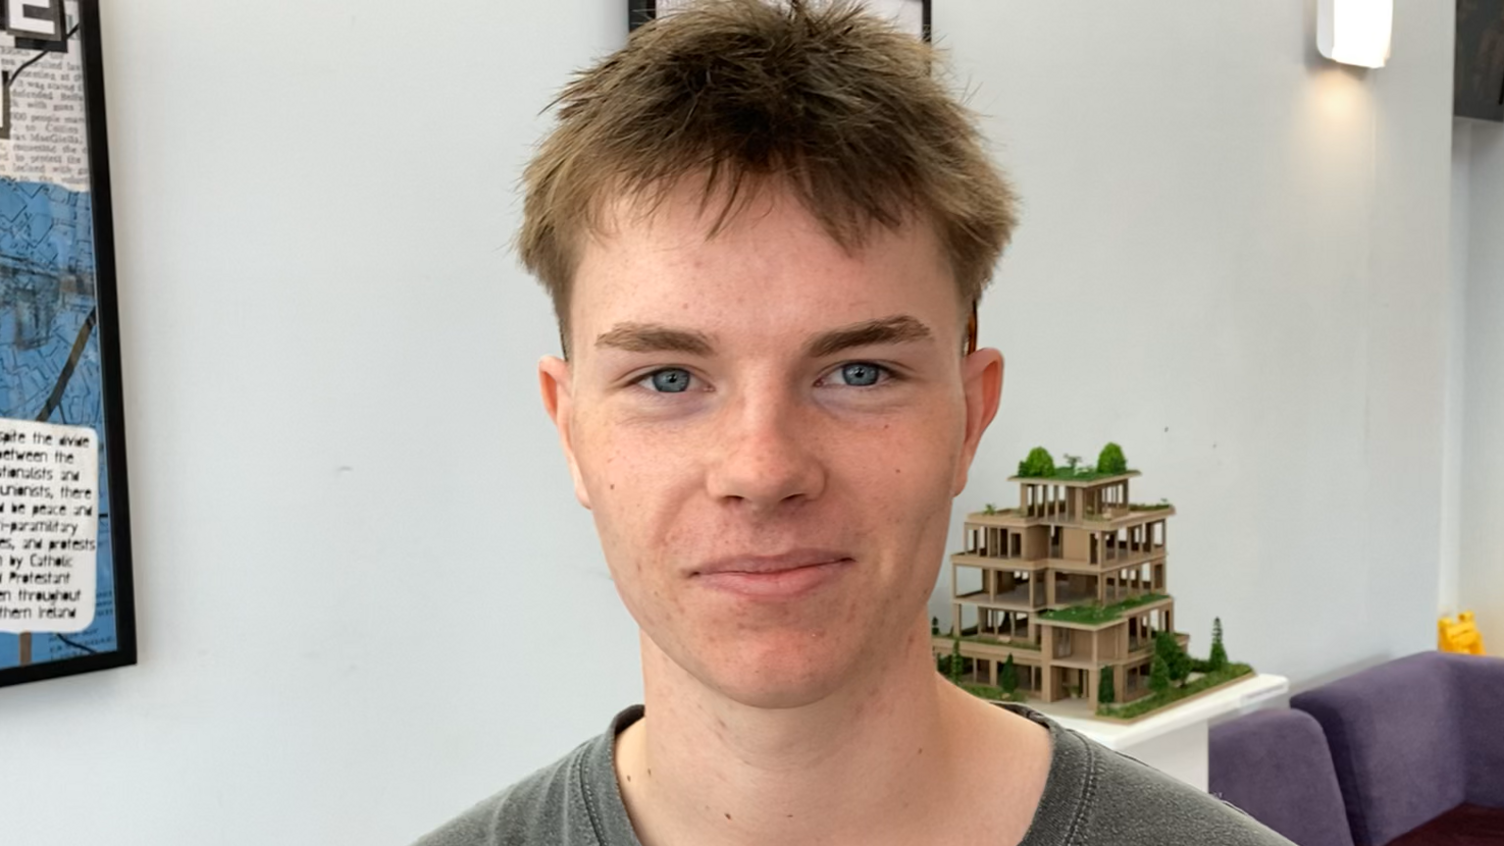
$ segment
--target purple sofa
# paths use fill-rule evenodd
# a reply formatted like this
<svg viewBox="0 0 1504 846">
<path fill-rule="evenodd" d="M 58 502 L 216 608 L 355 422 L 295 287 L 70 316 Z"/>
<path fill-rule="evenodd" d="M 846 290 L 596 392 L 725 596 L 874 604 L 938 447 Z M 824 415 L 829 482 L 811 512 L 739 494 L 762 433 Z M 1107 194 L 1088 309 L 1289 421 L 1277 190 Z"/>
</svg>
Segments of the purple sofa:
<svg viewBox="0 0 1504 846">
<path fill-rule="evenodd" d="M 1328 740 L 1355 846 L 1384 846 L 1464 805 L 1504 809 L 1504 659 L 1427 652 L 1392 661 L 1292 697 L 1291 706 L 1311 714 L 1321 725 Z M 1467 810 L 1459 816 L 1478 816 Z"/>
<path fill-rule="evenodd" d="M 1240 808 L 1299 846 L 1354 846 L 1330 752 L 1321 725 L 1307 713 L 1290 710 L 1264 710 L 1211 728 L 1209 739 L 1209 792 Z"/>
<path fill-rule="evenodd" d="M 1209 788 L 1301 846 L 1466 846 L 1504 843 L 1504 660 L 1427 652 L 1392 661 L 1293 697 L 1291 711 L 1258 712 L 1211 729 Z"/>
</svg>

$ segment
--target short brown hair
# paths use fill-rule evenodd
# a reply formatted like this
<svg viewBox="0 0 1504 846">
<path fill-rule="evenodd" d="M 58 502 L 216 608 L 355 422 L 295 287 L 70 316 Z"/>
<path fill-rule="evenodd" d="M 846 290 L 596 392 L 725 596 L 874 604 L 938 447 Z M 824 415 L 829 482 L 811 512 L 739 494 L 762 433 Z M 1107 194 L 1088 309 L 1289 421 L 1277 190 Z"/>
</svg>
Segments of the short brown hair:
<svg viewBox="0 0 1504 846">
<path fill-rule="evenodd" d="M 525 171 L 524 222 L 517 241 L 522 261 L 551 294 L 567 351 L 570 296 L 582 235 L 598 229 L 605 200 L 645 199 L 654 205 L 685 178 L 703 179 L 703 201 L 726 198 L 711 235 L 723 227 L 751 184 L 771 179 L 783 183 L 844 249 L 858 248 L 874 224 L 894 229 L 914 217 L 932 223 L 950 260 L 963 304 L 976 303 L 1015 224 L 1015 195 L 985 151 L 973 117 L 932 73 L 932 47 L 844 0 L 814 6 L 802 0 L 773 4 L 760 0 L 707 0 L 637 29 L 625 47 L 576 77 L 557 99 L 558 121 Z"/>
</svg>

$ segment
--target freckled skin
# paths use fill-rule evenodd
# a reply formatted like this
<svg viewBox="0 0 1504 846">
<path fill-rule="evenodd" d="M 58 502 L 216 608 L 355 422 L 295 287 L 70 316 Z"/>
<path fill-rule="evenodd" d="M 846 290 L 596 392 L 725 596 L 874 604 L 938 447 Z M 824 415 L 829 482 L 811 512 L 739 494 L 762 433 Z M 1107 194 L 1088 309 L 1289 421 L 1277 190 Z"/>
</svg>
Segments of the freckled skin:
<svg viewBox="0 0 1504 846">
<path fill-rule="evenodd" d="M 702 685 L 746 706 L 789 709 L 817 701 L 875 671 L 873 657 L 901 652 L 929 622 L 925 607 L 944 554 L 951 500 L 964 486 L 971 456 L 992 412 L 981 393 L 1001 383 L 1001 358 L 992 349 L 961 357 L 962 324 L 953 280 L 934 233 L 922 226 L 876 231 L 863 248 L 848 254 L 795 201 L 769 190 L 713 239 L 694 199 L 672 197 L 650 218 L 619 207 L 605 235 L 586 240 L 572 298 L 571 362 L 548 358 L 539 365 L 544 399 L 558 427 L 580 501 L 591 509 L 618 592 L 646 636 L 644 649 L 657 649 Z M 694 574 L 699 564 L 725 556 L 774 554 L 800 548 L 840 549 L 855 561 L 841 575 L 809 595 L 779 602 L 755 602 L 705 588 Z M 931 331 L 930 341 L 848 350 L 825 360 L 806 357 L 804 343 L 822 332 L 895 315 L 911 315 Z M 597 348 L 596 338 L 625 323 L 660 323 L 712 338 L 713 356 Z M 849 362 L 874 362 L 900 375 L 873 387 L 850 386 L 829 374 Z M 690 391 L 657 393 L 646 376 L 656 368 L 683 368 L 695 377 Z"/>
</svg>

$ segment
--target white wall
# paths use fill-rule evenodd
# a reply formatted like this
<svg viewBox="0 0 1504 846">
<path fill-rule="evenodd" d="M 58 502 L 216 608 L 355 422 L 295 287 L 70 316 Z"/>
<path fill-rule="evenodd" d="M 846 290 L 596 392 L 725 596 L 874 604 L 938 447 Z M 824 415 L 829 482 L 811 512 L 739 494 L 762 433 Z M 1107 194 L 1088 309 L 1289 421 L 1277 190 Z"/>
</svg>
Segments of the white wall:
<svg viewBox="0 0 1504 846">
<path fill-rule="evenodd" d="M 999 480 L 1033 444 L 1090 456 L 1107 440 L 1117 440 L 1145 475 L 1135 498 L 1172 500 L 1170 576 L 1181 626 L 1205 650 L 1213 615 L 1222 616 L 1232 654 L 1301 682 L 1433 644 L 1438 575 L 1449 200 L 1452 16 L 1440 3 L 1398 2 L 1392 62 L 1371 73 L 1330 65 L 1314 55 L 1313 4 L 1184 4 L 1167 0 L 1084 16 L 1071 4 L 938 4 L 934 19 L 1025 198 L 1024 222 L 983 315 L 983 338 L 1010 356 L 1003 411 L 978 460 L 988 471 L 958 503 L 958 513 L 1015 496 Z"/>
<path fill-rule="evenodd" d="M 0 761 L 6 842 L 22 844 L 399 844 L 567 749 L 640 695 L 635 641 L 534 397 L 533 361 L 555 346 L 547 303 L 506 251 L 519 212 L 513 185 L 551 94 L 572 69 L 618 44 L 625 33 L 621 0 L 446 4 L 442 16 L 396 0 L 241 3 L 144 0 L 104 4 L 143 663 L 132 669 L 0 690 Z M 1203 646 L 1213 613 L 1223 616 L 1232 652 L 1299 682 L 1430 644 L 1438 584 L 1450 144 L 1451 8 L 1428 0 L 1399 0 L 1393 64 L 1370 74 L 1331 68 L 1313 57 L 1312 9 L 1293 4 L 1097 3 L 1090 16 L 1064 4 L 937 0 L 934 23 L 1027 199 L 1026 221 L 983 315 L 983 337 L 1010 355 L 1004 411 L 957 511 L 1008 495 L 1002 480 L 1030 445 L 1088 454 L 1114 438 L 1146 474 L 1139 495 L 1174 499 L 1172 577 L 1182 624 Z"/>
<path fill-rule="evenodd" d="M 1460 513 L 1459 610 L 1474 610 L 1487 647 L 1496 655 L 1504 648 L 1504 550 L 1498 542 L 1499 515 L 1504 512 L 1504 399 L 1504 245 L 1500 236 L 1504 231 L 1504 128 L 1494 123 L 1460 122 L 1460 132 L 1467 132 L 1467 202 L 1464 354 L 1463 427 L 1459 480 L 1461 509 Z"/>
<path fill-rule="evenodd" d="M 1449 270 L 1448 278 L 1444 418 L 1444 428 L 1441 509 L 1441 541 L 1438 578 L 1438 607 L 1440 615 L 1454 615 L 1461 609 L 1460 584 L 1461 577 L 1464 445 L 1466 409 L 1465 401 L 1468 258 L 1470 242 L 1471 164 L 1471 120 L 1454 117 L 1452 144 Z"/>
</svg>

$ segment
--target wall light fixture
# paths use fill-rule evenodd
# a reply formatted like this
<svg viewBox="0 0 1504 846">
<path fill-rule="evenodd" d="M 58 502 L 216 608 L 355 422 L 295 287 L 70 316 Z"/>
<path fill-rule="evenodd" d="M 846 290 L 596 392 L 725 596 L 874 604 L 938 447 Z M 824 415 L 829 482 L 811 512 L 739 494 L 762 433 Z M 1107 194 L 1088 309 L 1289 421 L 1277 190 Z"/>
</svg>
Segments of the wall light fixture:
<svg viewBox="0 0 1504 846">
<path fill-rule="evenodd" d="M 1318 0 L 1317 38 L 1319 51 L 1324 57 L 1340 63 L 1372 68 L 1383 67 L 1390 56 L 1393 16 L 1393 0 Z"/>
</svg>

